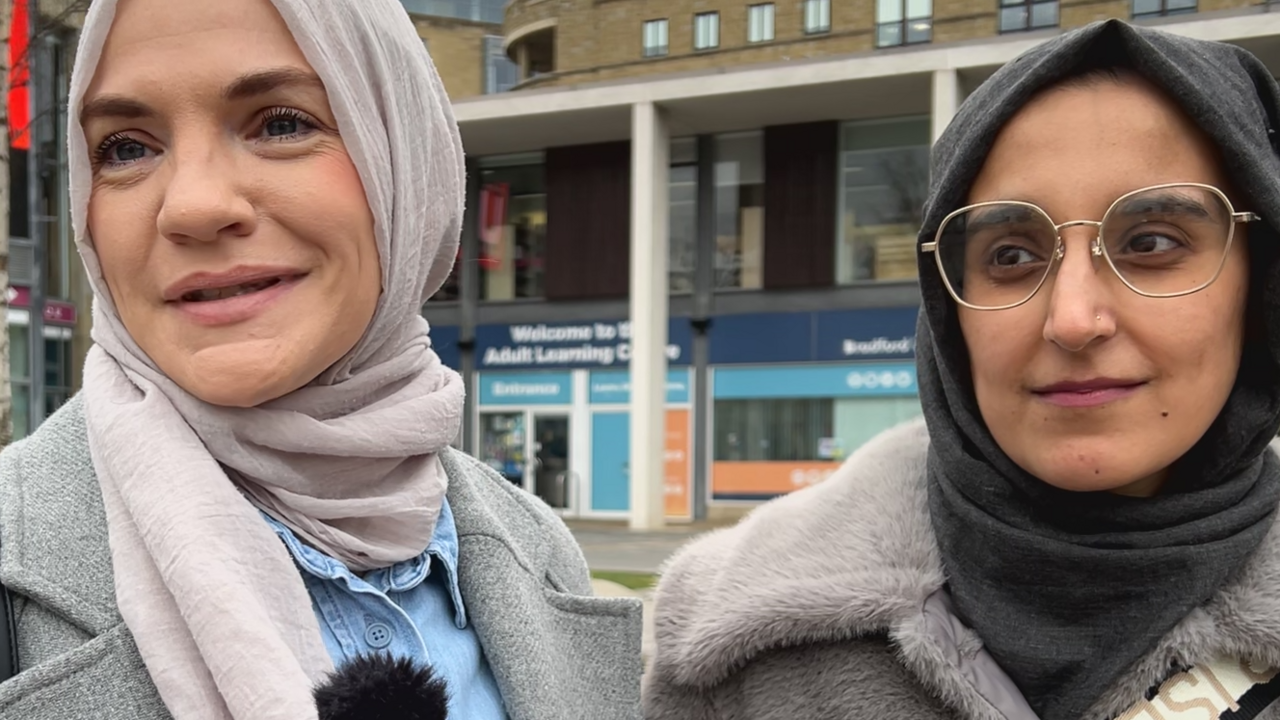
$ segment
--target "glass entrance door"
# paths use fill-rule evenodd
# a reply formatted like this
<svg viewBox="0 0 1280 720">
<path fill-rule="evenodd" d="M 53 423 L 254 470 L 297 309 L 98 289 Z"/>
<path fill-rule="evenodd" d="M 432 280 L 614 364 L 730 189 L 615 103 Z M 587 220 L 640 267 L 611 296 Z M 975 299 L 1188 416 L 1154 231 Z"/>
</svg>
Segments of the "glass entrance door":
<svg viewBox="0 0 1280 720">
<path fill-rule="evenodd" d="M 527 430 L 525 411 L 489 412 L 480 414 L 480 460 L 491 467 L 509 481 L 521 487 L 526 487 L 526 475 L 530 459 L 526 456 Z"/>
<path fill-rule="evenodd" d="M 532 417 L 530 445 L 533 451 L 532 474 L 532 487 L 525 486 L 553 508 L 568 511 L 573 508 L 575 480 L 569 463 L 570 422 L 567 414 L 539 414 Z"/>
</svg>

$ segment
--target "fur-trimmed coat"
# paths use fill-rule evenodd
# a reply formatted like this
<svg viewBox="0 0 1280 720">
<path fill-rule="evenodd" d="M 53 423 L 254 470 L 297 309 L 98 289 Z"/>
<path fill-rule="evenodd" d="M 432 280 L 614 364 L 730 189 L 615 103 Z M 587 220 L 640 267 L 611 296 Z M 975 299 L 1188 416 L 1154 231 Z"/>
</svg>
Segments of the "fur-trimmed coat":
<svg viewBox="0 0 1280 720">
<path fill-rule="evenodd" d="M 644 684 L 646 720 L 1035 720 L 1035 715 L 983 648 L 981 640 L 950 612 L 939 554 L 927 513 L 925 471 L 928 436 L 922 420 L 889 430 L 859 450 L 826 482 L 763 505 L 737 526 L 709 533 L 680 551 L 666 566 L 656 597 L 656 652 Z M 1280 533 L 1274 528 L 1245 569 L 1207 605 L 1191 613 L 1099 701 L 1088 719 L 1118 717 L 1169 675 L 1171 665 L 1196 665 L 1226 656 L 1280 668 Z M 1258 716 L 1258 720 L 1280 720 L 1279 702 Z"/>
</svg>

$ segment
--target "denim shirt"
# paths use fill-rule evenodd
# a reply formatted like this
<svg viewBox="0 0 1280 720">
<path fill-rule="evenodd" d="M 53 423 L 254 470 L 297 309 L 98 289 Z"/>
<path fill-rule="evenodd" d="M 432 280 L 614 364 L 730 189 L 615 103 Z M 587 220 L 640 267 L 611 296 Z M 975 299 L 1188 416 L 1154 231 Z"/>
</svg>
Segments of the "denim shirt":
<svg viewBox="0 0 1280 720">
<path fill-rule="evenodd" d="M 341 563 L 300 542 L 288 528 L 270 517 L 263 516 L 288 548 L 302 572 L 327 650 L 337 666 L 364 653 L 384 652 L 429 664 L 446 683 L 450 698 L 449 716 L 477 720 L 505 720 L 506 716 L 501 696 L 474 629 L 470 627 L 458 583 L 458 536 L 448 501 L 443 504 L 430 544 L 421 556 L 357 577 Z"/>
</svg>

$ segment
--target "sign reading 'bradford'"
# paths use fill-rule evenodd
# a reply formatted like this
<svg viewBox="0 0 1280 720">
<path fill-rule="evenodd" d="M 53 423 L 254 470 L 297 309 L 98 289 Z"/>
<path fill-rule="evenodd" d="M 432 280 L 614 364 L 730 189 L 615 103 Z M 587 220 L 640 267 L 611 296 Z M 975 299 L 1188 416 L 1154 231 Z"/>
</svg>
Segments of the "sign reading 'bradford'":
<svg viewBox="0 0 1280 720">
<path fill-rule="evenodd" d="M 476 350 L 479 369 L 507 369 L 595 367 L 625 366 L 631 358 L 631 323 L 625 321 L 597 321 L 568 324 L 541 323 L 478 327 L 476 331 Z M 686 365 L 690 364 L 691 336 L 687 318 L 673 318 L 669 324 L 666 354 L 668 362 L 673 365 Z"/>
</svg>

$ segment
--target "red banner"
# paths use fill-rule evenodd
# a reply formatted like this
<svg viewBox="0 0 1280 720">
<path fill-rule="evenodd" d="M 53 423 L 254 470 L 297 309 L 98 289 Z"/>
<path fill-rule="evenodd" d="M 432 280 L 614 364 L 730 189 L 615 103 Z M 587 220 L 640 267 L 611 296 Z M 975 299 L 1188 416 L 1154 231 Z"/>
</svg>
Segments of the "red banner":
<svg viewBox="0 0 1280 720">
<path fill-rule="evenodd" d="M 493 183 L 483 186 L 480 195 L 480 236 L 482 243 L 480 255 L 480 265 L 482 269 L 495 270 L 501 265 L 502 255 L 502 236 L 507 219 L 510 191 L 510 185 L 506 183 Z"/>
<path fill-rule="evenodd" d="M 30 104 L 28 90 L 29 76 L 27 60 L 28 35 L 27 0 L 14 0 L 9 41 L 9 59 L 10 63 L 8 109 L 10 147 L 21 150 L 29 150 Z"/>
</svg>

